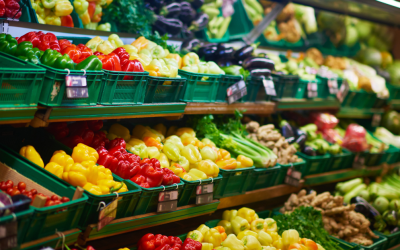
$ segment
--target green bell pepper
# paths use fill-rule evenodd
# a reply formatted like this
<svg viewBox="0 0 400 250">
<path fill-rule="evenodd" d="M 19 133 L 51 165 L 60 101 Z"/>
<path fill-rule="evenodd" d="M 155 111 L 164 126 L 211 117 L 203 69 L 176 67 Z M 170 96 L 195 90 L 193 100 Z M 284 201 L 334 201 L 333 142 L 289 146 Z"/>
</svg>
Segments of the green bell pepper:
<svg viewBox="0 0 400 250">
<path fill-rule="evenodd" d="M 105 31 L 111 31 L 111 24 L 107 22 L 108 23 L 105 23 L 98 25 L 96 29 L 98 30 Z"/>
<path fill-rule="evenodd" d="M 43 54 L 41 58 L 41 63 L 48 66 L 52 67 L 56 67 L 54 65 L 58 57 L 61 57 L 61 54 L 55 50 L 49 49 L 47 49 Z"/>
<path fill-rule="evenodd" d="M 33 50 L 33 45 L 32 43 L 28 41 L 25 41 L 18 44 L 15 54 L 15 56 L 26 56 L 26 55 L 28 52 Z"/>
<path fill-rule="evenodd" d="M 53 65 L 54 68 L 63 69 L 68 69 L 73 70 L 75 66 L 75 64 L 71 58 L 66 54 L 65 54 L 62 56 L 57 57 Z"/>
<path fill-rule="evenodd" d="M 18 56 L 18 58 L 22 59 L 22 60 L 36 64 L 40 63 L 40 61 L 38 57 L 33 54 L 28 54 L 24 56 Z"/>
<path fill-rule="evenodd" d="M 95 70 L 97 71 L 102 70 L 102 63 L 100 59 L 97 56 L 93 55 L 91 56 L 90 56 L 78 64 L 76 65 L 75 69 L 78 70 Z"/>
<path fill-rule="evenodd" d="M 14 56 L 17 49 L 18 44 L 17 40 L 10 35 L 8 34 L 0 34 L 0 51 Z"/>
</svg>

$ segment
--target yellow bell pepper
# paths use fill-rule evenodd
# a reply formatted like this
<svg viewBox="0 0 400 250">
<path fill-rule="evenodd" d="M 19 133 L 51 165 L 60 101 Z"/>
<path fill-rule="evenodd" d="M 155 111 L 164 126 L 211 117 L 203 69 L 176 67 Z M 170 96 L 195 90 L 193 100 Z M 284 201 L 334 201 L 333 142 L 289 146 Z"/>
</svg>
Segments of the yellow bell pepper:
<svg viewBox="0 0 400 250">
<path fill-rule="evenodd" d="M 218 156 L 216 151 L 209 146 L 204 146 L 200 151 L 203 160 L 204 160 L 208 159 L 212 161 L 212 162 L 216 162 Z"/>
<path fill-rule="evenodd" d="M 240 209 L 239 208 L 237 215 L 238 216 L 239 216 L 245 219 L 250 223 L 254 220 L 254 217 L 256 213 L 255 214 L 255 210 L 248 208 L 244 207 Z"/>
<path fill-rule="evenodd" d="M 238 166 L 238 162 L 235 159 L 231 158 L 232 159 L 219 160 L 218 159 L 216 163 L 219 168 L 227 170 L 231 169 L 235 169 L 241 166 Z"/>
<path fill-rule="evenodd" d="M 68 0 L 57 0 L 56 4 L 55 5 L 55 15 L 59 17 L 66 16 L 71 14 L 73 10 L 73 7 L 70 1 Z"/>
<path fill-rule="evenodd" d="M 205 173 L 199 170 L 194 168 L 195 169 L 190 169 L 189 173 L 187 174 L 191 176 L 193 181 L 196 180 L 207 179 L 208 177 Z"/>
<path fill-rule="evenodd" d="M 277 250 L 275 247 L 271 246 L 262 246 L 262 250 Z"/>
<path fill-rule="evenodd" d="M 138 50 L 135 46 L 131 45 L 124 45 L 120 47 L 123 47 L 125 49 L 127 53 L 131 55 L 132 54 L 137 55 L 138 51 Z"/>
<path fill-rule="evenodd" d="M 79 15 L 79 17 L 81 20 L 83 25 L 85 25 L 89 24 L 91 20 L 90 21 L 90 16 L 88 10 L 86 10 L 83 14 Z M 97 49 L 97 44 L 96 47 Z M 96 49 L 95 51 L 97 51 Z"/>
<path fill-rule="evenodd" d="M 160 123 L 156 125 L 152 128 L 162 134 L 165 138 L 167 130 L 167 129 L 164 124 Z"/>
<path fill-rule="evenodd" d="M 62 176 L 64 171 L 64 167 L 55 162 L 49 162 L 45 167 L 46 170 L 53 174 L 62 179 Z"/>
<path fill-rule="evenodd" d="M 180 150 L 182 150 L 184 147 L 183 143 L 182 145 L 182 140 L 178 136 L 174 135 L 167 137 L 164 143 L 171 142 L 176 145 L 179 149 Z"/>
<path fill-rule="evenodd" d="M 182 142 L 183 145 L 186 146 L 190 144 L 195 145 L 196 143 L 196 138 L 190 134 L 188 133 L 184 133 L 180 138 Z"/>
<path fill-rule="evenodd" d="M 169 159 L 176 162 L 177 161 L 178 161 L 181 156 L 180 153 L 180 149 L 174 143 L 170 141 L 166 141 L 162 150 L 163 152 L 168 158 Z"/>
<path fill-rule="evenodd" d="M 179 162 L 173 162 L 172 160 L 171 165 L 171 166 L 175 164 L 177 164 L 181 167 L 182 167 L 184 171 L 189 172 L 190 170 L 190 166 L 189 168 L 190 164 L 189 162 L 185 157 L 181 156 L 179 157 Z"/>
<path fill-rule="evenodd" d="M 65 151 L 59 150 L 54 152 L 52 157 L 50 160 L 50 162 L 53 162 L 58 164 L 64 167 L 75 164 L 74 163 L 74 161 L 71 156 L 67 155 Z"/>
<path fill-rule="evenodd" d="M 279 239 L 273 242 L 273 246 L 278 249 L 283 249 L 284 247 L 283 242 L 281 238 L 279 238 Z"/>
<path fill-rule="evenodd" d="M 108 37 L 108 41 L 110 41 L 110 42 L 114 47 L 119 48 L 117 47 L 121 47 L 125 44 L 123 42 L 117 34 L 113 34 Z"/>
<path fill-rule="evenodd" d="M 44 168 L 44 163 L 41 157 L 34 147 L 30 145 L 29 145 L 21 148 L 19 154 L 20 152 L 20 155 L 26 158 L 37 165 L 43 168 Z"/>
<path fill-rule="evenodd" d="M 228 235 L 232 233 L 233 233 L 232 226 L 231 222 L 227 220 L 222 220 L 218 222 L 217 226 L 222 226 L 225 230 L 226 234 Z M 230 210 L 225 210 L 228 211 Z M 225 214 L 225 211 L 224 212 Z"/>
<path fill-rule="evenodd" d="M 203 237 L 210 229 L 210 228 L 204 224 L 201 224 L 196 230 L 202 233 Z"/>
<path fill-rule="evenodd" d="M 166 135 L 168 137 L 172 135 L 175 135 L 177 131 L 178 127 L 177 129 L 177 126 L 172 126 L 168 128 Z"/>
<path fill-rule="evenodd" d="M 100 188 L 102 192 L 102 194 L 109 194 L 110 192 L 110 188 L 114 187 L 116 183 L 114 180 L 109 180 L 110 179 L 106 180 L 99 180 L 98 179 L 97 184 Z"/>
<path fill-rule="evenodd" d="M 156 43 L 152 41 L 148 40 L 148 42 L 145 48 L 143 49 L 146 49 L 150 51 L 155 47 L 157 46 L 157 43 Z"/>
<path fill-rule="evenodd" d="M 177 130 L 175 134 L 179 137 L 180 137 L 185 133 L 187 133 L 194 137 L 196 137 L 196 133 L 195 132 L 192 128 L 187 127 L 183 127 L 178 129 Z"/>
<path fill-rule="evenodd" d="M 196 241 L 203 242 L 203 238 L 204 238 L 203 234 L 199 231 L 198 230 L 195 230 L 191 231 L 188 233 L 186 238 L 190 238 Z"/>
<path fill-rule="evenodd" d="M 211 141 L 211 140 L 207 138 L 204 138 L 201 140 L 204 145 L 211 147 L 216 147 L 215 143 Z"/>
<path fill-rule="evenodd" d="M 212 228 L 208 230 L 204 236 L 204 237 L 203 241 L 208 243 L 212 243 L 214 247 L 220 246 L 222 242 L 222 237 L 220 233 L 217 229 L 213 228 Z"/>
<path fill-rule="evenodd" d="M 73 159 L 75 163 L 80 163 L 84 161 L 92 161 L 96 163 L 99 157 L 99 156 L 96 150 L 92 148 L 81 143 L 80 143 L 75 147 L 74 147 L 72 155 L 72 159 Z"/>
<path fill-rule="evenodd" d="M 217 250 L 232 250 L 228 247 L 223 247 L 222 245 L 216 248 L 213 249 Z"/>
<path fill-rule="evenodd" d="M 251 230 L 255 232 L 259 233 L 259 232 L 264 230 L 264 219 L 256 219 L 251 222 Z"/>
<path fill-rule="evenodd" d="M 164 153 L 160 153 L 159 157 L 157 159 L 159 160 L 161 168 L 168 168 L 170 165 L 169 161 L 167 157 Z"/>
<path fill-rule="evenodd" d="M 98 166 L 97 166 L 95 162 L 91 161 L 84 161 L 80 163 L 82 164 L 81 165 L 88 169 L 87 181 L 91 183 L 96 184 L 98 180 L 99 172 Z"/>
<path fill-rule="evenodd" d="M 180 54 L 178 54 L 171 53 L 167 55 L 166 58 L 168 58 L 172 59 L 176 61 L 178 65 L 178 68 L 181 69 L 182 67 L 182 58 L 178 55 Z"/>
<path fill-rule="evenodd" d="M 250 230 L 243 230 L 245 231 L 241 231 L 237 236 L 238 239 L 241 240 L 246 236 L 250 235 L 256 237 L 257 239 L 258 235 L 257 233 Z"/>
<path fill-rule="evenodd" d="M 182 60 L 182 66 L 185 66 L 198 65 L 200 61 L 199 56 L 197 54 L 193 52 L 190 52 L 184 56 Z"/>
<path fill-rule="evenodd" d="M 236 216 L 231 222 L 232 224 L 233 232 L 237 235 L 242 231 L 250 229 L 250 225 L 248 221 L 245 219 L 239 216 Z"/>
<path fill-rule="evenodd" d="M 131 45 L 136 47 L 139 52 L 147 46 L 149 42 L 150 41 L 145 38 L 145 37 L 142 36 L 138 38 L 133 42 L 132 41 Z"/>
<path fill-rule="evenodd" d="M 213 244 L 209 243 L 202 243 L 202 247 L 201 250 L 213 250 L 214 248 Z"/>
<path fill-rule="evenodd" d="M 265 232 L 268 233 L 272 238 L 273 242 L 274 242 L 279 239 L 281 239 L 281 236 L 276 232 Z"/>
<path fill-rule="evenodd" d="M 98 36 L 97 36 L 93 38 L 86 43 L 86 46 L 90 48 L 93 52 L 96 52 L 97 50 L 98 45 L 102 42 L 104 41 Z M 89 22 L 87 23 L 90 23 L 90 17 L 87 11 L 88 19 L 89 17 Z M 86 15 L 86 11 L 85 14 L 83 15 Z"/>
<path fill-rule="evenodd" d="M 282 243 L 284 248 L 290 247 L 288 246 L 295 243 L 298 243 L 300 239 L 299 234 L 296 230 L 292 229 L 288 229 L 290 230 L 285 230 L 282 234 Z"/>
<path fill-rule="evenodd" d="M 232 250 L 244 250 L 244 243 L 242 241 L 238 240 L 236 236 L 233 234 L 229 234 L 226 240 L 222 242 L 222 246 L 225 247 L 226 247 Z"/>
<path fill-rule="evenodd" d="M 181 150 L 181 155 L 185 157 L 189 162 L 190 164 L 194 164 L 197 163 L 202 160 L 201 155 L 199 151 L 196 147 L 191 144 L 190 144 L 186 146 Z"/>
<path fill-rule="evenodd" d="M 104 194 L 99 186 L 93 184 L 89 182 L 87 182 L 83 187 L 85 190 L 95 195 L 100 195 Z"/>
<path fill-rule="evenodd" d="M 109 41 L 107 40 L 105 41 L 103 41 L 99 43 L 97 47 L 97 51 L 98 51 L 106 55 L 110 54 L 116 47 Z"/>
<path fill-rule="evenodd" d="M 251 235 L 250 235 L 243 237 L 242 241 L 244 245 L 245 250 L 261 250 L 262 248 L 262 247 L 260 243 L 257 239 L 257 238 Z"/>
<path fill-rule="evenodd" d="M 73 163 L 75 164 L 65 167 L 64 172 L 62 176 L 63 180 L 67 181 L 69 183 L 74 186 L 79 186 L 83 187 L 86 185 L 87 181 L 87 177 L 89 173 L 89 170 L 85 167 L 83 166 L 79 163 Z"/>
<path fill-rule="evenodd" d="M 218 177 L 219 169 L 217 165 L 212 161 L 208 159 L 207 160 L 203 160 L 198 163 L 197 169 L 198 169 L 203 172 L 209 177 L 214 177 L 212 178 Z"/>
<path fill-rule="evenodd" d="M 273 241 L 272 237 L 267 233 L 264 231 L 259 231 L 258 236 L 257 238 L 259 242 L 260 242 L 262 246 L 268 246 L 272 245 Z"/>
<path fill-rule="evenodd" d="M 45 20 L 40 16 L 37 14 L 36 14 L 38 21 L 38 23 L 42 24 L 46 24 Z"/>
<path fill-rule="evenodd" d="M 145 145 L 145 143 L 141 140 L 137 138 L 131 138 L 128 142 L 127 140 L 127 144 L 130 144 L 132 146 L 141 145 Z"/>
<path fill-rule="evenodd" d="M 269 232 L 277 232 L 277 224 L 275 220 L 271 218 L 267 218 L 266 220 L 265 218 L 264 225 L 264 231 Z"/>
<path fill-rule="evenodd" d="M 54 8 L 55 4 L 56 4 L 56 0 L 42 0 L 41 2 L 44 7 L 45 8 L 50 9 Z"/>
<path fill-rule="evenodd" d="M 237 212 L 239 211 L 236 210 L 225 210 L 222 215 L 222 220 L 226 220 L 227 221 L 232 222 L 233 219 L 237 216 Z"/>
<path fill-rule="evenodd" d="M 131 137 L 129 129 L 122 125 L 117 123 L 116 123 L 110 126 L 109 133 L 112 133 L 116 135 L 121 138 L 122 138 L 126 141 L 130 141 Z"/>
<path fill-rule="evenodd" d="M 123 183 L 123 186 L 116 192 L 121 193 L 129 191 L 125 183 Z"/>
<path fill-rule="evenodd" d="M 237 157 L 237 161 L 241 163 L 241 168 L 245 168 L 252 167 L 254 164 L 253 160 L 251 158 L 241 155 L 240 155 Z"/>
<path fill-rule="evenodd" d="M 161 153 L 159 149 L 157 147 L 153 146 L 149 147 L 147 147 L 148 158 L 154 158 L 158 159 L 160 157 L 160 153 Z"/>
</svg>

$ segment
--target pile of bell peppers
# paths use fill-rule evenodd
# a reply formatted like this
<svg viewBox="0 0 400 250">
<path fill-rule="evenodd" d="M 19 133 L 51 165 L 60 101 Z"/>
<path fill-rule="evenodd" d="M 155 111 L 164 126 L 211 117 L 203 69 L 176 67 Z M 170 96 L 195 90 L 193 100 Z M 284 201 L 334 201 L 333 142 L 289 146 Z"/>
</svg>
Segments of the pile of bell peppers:
<svg viewBox="0 0 400 250">
<path fill-rule="evenodd" d="M 110 31 L 111 27 L 110 23 L 99 24 L 100 21 L 103 14 L 102 12 L 102 8 L 107 6 L 112 3 L 112 0 L 91 1 L 83 0 L 74 0 L 73 3 L 75 11 L 79 16 L 85 28 L 88 29 L 95 30 Z"/>
<path fill-rule="evenodd" d="M 202 244 L 189 238 L 182 243 L 181 238 L 172 236 L 167 236 L 159 234 L 153 235 L 155 234 L 148 233 L 141 238 L 138 243 L 138 250 L 194 250 L 202 250 Z"/>
<path fill-rule="evenodd" d="M 199 57 L 196 53 L 192 52 L 187 53 L 182 59 L 182 70 L 194 73 L 215 74 L 225 74 L 225 73 L 216 63 L 212 61 L 206 62 L 200 61 Z"/>
<path fill-rule="evenodd" d="M 24 157 L 58 177 L 74 186 L 79 186 L 91 193 L 95 195 L 102 195 L 116 192 L 120 193 L 128 191 L 126 184 L 122 182 L 117 182 L 113 180 L 112 172 L 108 169 L 101 165 L 96 165 L 99 158 L 99 155 L 96 150 L 81 143 L 73 148 L 72 156 L 68 155 L 65 151 L 59 150 L 54 152 L 49 162 L 45 166 L 41 157 L 34 147 L 30 145 L 22 147 L 20 150 L 20 154 Z"/>
<path fill-rule="evenodd" d="M 19 0 L 0 0 L 0 17 L 3 18 L 9 18 L 18 19 L 20 18 L 22 14 L 22 10 L 20 9 Z"/>
<path fill-rule="evenodd" d="M 73 19 L 70 14 L 71 14 L 73 10 L 73 6 L 69 0 L 31 0 L 31 4 L 36 13 L 37 18 L 39 23 L 44 24 L 69 27 L 74 27 Z"/>
</svg>

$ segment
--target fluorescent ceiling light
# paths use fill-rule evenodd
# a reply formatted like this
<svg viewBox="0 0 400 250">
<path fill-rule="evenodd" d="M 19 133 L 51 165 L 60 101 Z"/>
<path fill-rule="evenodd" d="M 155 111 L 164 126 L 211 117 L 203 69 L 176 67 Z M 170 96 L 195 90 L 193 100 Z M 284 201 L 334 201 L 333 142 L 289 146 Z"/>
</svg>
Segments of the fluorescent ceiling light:
<svg viewBox="0 0 400 250">
<path fill-rule="evenodd" d="M 376 0 L 378 1 L 386 4 L 389 5 L 399 8 L 400 8 L 400 2 L 393 0 Z"/>
</svg>

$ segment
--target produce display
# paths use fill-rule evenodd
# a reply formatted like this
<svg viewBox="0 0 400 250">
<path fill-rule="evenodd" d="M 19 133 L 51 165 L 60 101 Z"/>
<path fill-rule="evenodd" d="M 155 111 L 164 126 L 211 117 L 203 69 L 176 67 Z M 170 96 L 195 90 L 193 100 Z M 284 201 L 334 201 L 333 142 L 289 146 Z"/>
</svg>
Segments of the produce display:
<svg viewBox="0 0 400 250">
<path fill-rule="evenodd" d="M 201 7 L 201 11 L 208 15 L 209 20 L 206 33 L 209 38 L 221 39 L 227 31 L 232 18 L 231 15 L 233 14 L 234 10 L 231 5 L 230 7 L 224 6 L 220 12 L 220 8 L 222 7 L 223 1 L 216 0 L 205 4 Z"/>
</svg>

